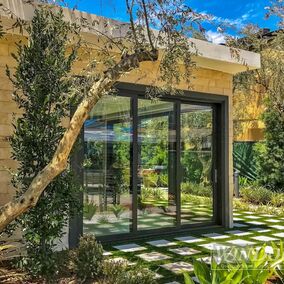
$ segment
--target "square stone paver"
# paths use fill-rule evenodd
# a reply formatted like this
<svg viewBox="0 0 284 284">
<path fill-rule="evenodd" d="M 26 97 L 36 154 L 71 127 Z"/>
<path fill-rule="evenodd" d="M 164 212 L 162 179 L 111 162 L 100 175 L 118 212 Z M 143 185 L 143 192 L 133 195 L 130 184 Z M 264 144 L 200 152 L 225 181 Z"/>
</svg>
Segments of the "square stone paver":
<svg viewBox="0 0 284 284">
<path fill-rule="evenodd" d="M 203 234 L 203 236 L 208 238 L 215 239 L 222 239 L 229 238 L 229 236 L 216 233 L 209 233 L 207 234 Z"/>
<path fill-rule="evenodd" d="M 233 220 L 236 221 L 244 221 L 244 219 L 239 217 L 234 217 Z"/>
<path fill-rule="evenodd" d="M 272 231 L 269 229 L 267 229 L 256 227 L 252 228 L 249 228 L 250 231 L 254 231 L 260 233 L 264 233 Z"/>
<path fill-rule="evenodd" d="M 253 245 L 256 243 L 249 241 L 241 239 L 234 239 L 236 240 L 231 240 L 227 241 L 228 243 L 239 246 L 243 246 L 244 248 L 244 246 Z"/>
<path fill-rule="evenodd" d="M 250 216 L 246 216 L 245 218 L 252 219 L 259 219 L 262 217 L 251 215 Z"/>
<path fill-rule="evenodd" d="M 187 236 L 185 237 L 181 237 L 175 238 L 176 240 L 181 241 L 187 243 L 193 243 L 200 242 L 204 241 L 204 239 L 191 236 Z"/>
<path fill-rule="evenodd" d="M 136 255 L 139 257 L 148 262 L 157 261 L 159 261 L 171 258 L 171 257 L 161 253 L 157 252 L 149 252 L 151 253 L 147 253 Z"/>
<path fill-rule="evenodd" d="M 112 252 L 106 251 L 104 251 L 103 254 L 103 256 L 111 256 L 112 254 Z"/>
<path fill-rule="evenodd" d="M 226 233 L 237 236 L 244 236 L 252 234 L 251 232 L 247 232 L 239 230 L 233 230 L 231 231 L 226 231 Z"/>
<path fill-rule="evenodd" d="M 176 274 L 180 274 L 180 273 L 193 271 L 193 265 L 189 263 L 183 262 L 182 261 L 180 262 L 171 263 L 160 265 L 160 266 Z"/>
<path fill-rule="evenodd" d="M 229 246 L 221 244 L 215 243 L 210 243 L 206 244 L 198 245 L 200 246 L 207 249 L 212 251 L 217 250 L 221 250 L 228 249 L 229 247 Z"/>
<path fill-rule="evenodd" d="M 251 237 L 251 239 L 252 239 L 265 242 L 279 240 L 276 238 L 265 236 L 254 236 L 256 237 Z"/>
<path fill-rule="evenodd" d="M 168 250 L 176 254 L 183 255 L 191 255 L 196 254 L 201 252 L 192 248 L 186 247 L 180 247 L 178 248 L 170 249 Z"/>
<path fill-rule="evenodd" d="M 114 248 L 116 248 L 118 250 L 125 252 L 135 252 L 137 251 L 146 250 L 146 248 L 141 246 L 134 243 L 129 243 L 129 244 L 114 246 Z"/>
<path fill-rule="evenodd" d="M 284 238 L 284 233 L 282 232 L 283 233 L 278 233 L 274 234 L 274 236 L 282 238 Z"/>
<path fill-rule="evenodd" d="M 240 228 L 243 227 L 248 227 L 248 225 L 240 223 L 235 223 L 234 221 L 233 226 L 236 227 Z"/>
<path fill-rule="evenodd" d="M 281 220 L 277 219 L 265 219 L 264 222 L 271 223 L 276 223 L 283 222 Z"/>
<path fill-rule="evenodd" d="M 158 240 L 152 241 L 150 241 L 146 243 L 156 247 L 164 247 L 177 245 L 177 243 L 162 239 Z"/>
<path fill-rule="evenodd" d="M 282 225 L 269 225 L 269 227 L 279 230 L 282 230 L 280 231 L 284 230 L 284 226 Z"/>
<path fill-rule="evenodd" d="M 256 225 L 265 225 L 265 223 L 264 222 L 256 221 L 248 221 L 245 223 Z"/>
</svg>

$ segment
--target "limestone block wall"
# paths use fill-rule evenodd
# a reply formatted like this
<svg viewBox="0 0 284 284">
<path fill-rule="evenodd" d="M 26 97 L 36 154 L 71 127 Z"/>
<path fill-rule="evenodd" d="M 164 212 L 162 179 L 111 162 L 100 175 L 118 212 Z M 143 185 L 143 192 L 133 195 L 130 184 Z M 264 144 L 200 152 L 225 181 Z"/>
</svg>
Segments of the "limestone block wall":
<svg viewBox="0 0 284 284">
<path fill-rule="evenodd" d="M 8 139 L 12 134 L 13 130 L 12 123 L 13 119 L 13 115 L 20 115 L 21 113 L 12 100 L 11 95 L 13 91 L 13 87 L 6 75 L 6 65 L 8 65 L 12 72 L 16 63 L 11 54 L 16 52 L 16 47 L 15 43 L 25 38 L 15 35 L 8 35 L 0 40 L 0 206 L 9 201 L 15 192 L 10 182 L 11 176 L 6 168 L 16 169 L 17 163 L 11 159 L 11 152 Z M 229 96 L 230 111 L 232 108 L 232 75 L 223 72 L 197 67 L 193 73 L 193 77 L 191 86 L 193 91 Z M 142 84 L 150 84 L 154 83 L 157 76 L 158 63 L 143 63 L 141 70 L 131 72 L 120 80 L 124 82 Z M 83 55 L 74 65 L 73 73 L 78 73 L 87 65 L 92 56 L 92 51 L 87 55 Z M 232 151 L 233 129 L 231 111 L 229 112 L 229 122 L 230 128 L 229 143 L 230 155 Z M 233 190 L 232 167 L 232 158 L 229 165 L 230 179 L 230 189 L 231 195 Z M 183 81 L 178 88 L 185 89 L 189 88 Z"/>
</svg>

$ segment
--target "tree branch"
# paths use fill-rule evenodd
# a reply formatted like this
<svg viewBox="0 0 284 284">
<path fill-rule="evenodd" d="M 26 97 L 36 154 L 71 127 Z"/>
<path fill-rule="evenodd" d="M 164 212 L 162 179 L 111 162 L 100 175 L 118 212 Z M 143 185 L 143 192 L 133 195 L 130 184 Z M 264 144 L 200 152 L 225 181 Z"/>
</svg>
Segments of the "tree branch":
<svg viewBox="0 0 284 284">
<path fill-rule="evenodd" d="M 126 0 L 127 11 L 129 14 L 131 29 L 133 33 L 135 43 L 136 47 L 139 45 L 139 44 L 136 32 L 133 16 L 133 5 L 134 1 L 132 0 L 132 1 L 131 5 L 130 5 L 128 0 Z"/>
<path fill-rule="evenodd" d="M 149 23 L 147 11 L 146 7 L 145 0 L 142 0 L 142 2 L 144 13 L 146 26 L 149 42 L 152 49 L 156 49 L 155 48 L 152 41 L 151 33 Z"/>
<path fill-rule="evenodd" d="M 37 204 L 38 200 L 45 189 L 52 181 L 56 177 L 64 171 L 68 164 L 68 157 L 85 121 L 88 117 L 89 113 L 103 95 L 107 94 L 108 92 L 119 78 L 125 73 L 139 67 L 140 62 L 147 61 L 156 61 L 158 58 L 158 51 L 154 49 L 151 51 L 144 50 L 135 52 L 134 54 L 126 56 L 116 65 L 106 71 L 100 80 L 93 84 L 88 94 L 80 104 L 76 110 L 63 136 L 51 161 L 47 164 L 45 168 L 40 171 L 32 181 L 26 192 L 21 196 L 8 203 L 0 208 L 0 232 L 10 223 L 22 214 Z"/>
</svg>

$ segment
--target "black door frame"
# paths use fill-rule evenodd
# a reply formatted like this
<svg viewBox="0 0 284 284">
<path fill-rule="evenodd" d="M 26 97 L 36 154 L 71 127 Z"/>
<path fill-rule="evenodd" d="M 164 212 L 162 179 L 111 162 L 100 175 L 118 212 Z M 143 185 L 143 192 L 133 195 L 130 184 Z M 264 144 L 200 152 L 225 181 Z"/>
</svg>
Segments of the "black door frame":
<svg viewBox="0 0 284 284">
<path fill-rule="evenodd" d="M 176 184 L 176 192 L 179 193 L 176 197 L 176 209 L 177 223 L 175 227 L 170 227 L 147 230 L 137 230 L 137 204 L 138 142 L 138 128 L 137 130 L 138 120 L 137 107 L 139 98 L 145 99 L 145 91 L 147 86 L 127 83 L 120 83 L 116 86 L 120 96 L 131 97 L 131 112 L 133 135 L 131 146 L 131 160 L 132 214 L 130 232 L 128 233 L 116 234 L 96 237 L 101 241 L 105 242 L 117 240 L 126 240 L 144 237 L 187 231 L 196 228 L 215 226 L 217 225 L 227 227 L 230 225 L 231 208 L 230 204 L 229 181 L 229 143 L 228 96 L 188 91 L 184 91 L 184 95 L 164 96 L 160 99 L 167 101 L 176 102 L 174 110 L 176 117 L 180 117 L 180 107 L 181 103 L 207 105 L 213 107 L 213 162 L 213 169 L 212 173 L 213 187 L 213 221 L 208 223 L 188 224 L 181 224 L 180 191 L 180 147 L 176 147 L 176 171 L 177 175 Z M 81 214 L 70 220 L 69 225 L 69 247 L 75 247 L 78 243 L 79 238 L 83 233 L 83 216 Z M 81 147 L 72 157 L 72 165 L 78 176 L 79 181 L 83 183 L 83 171 L 81 167 L 83 156 L 83 147 Z M 180 119 L 176 119 L 176 126 L 178 130 L 176 133 L 176 144 L 180 146 Z M 83 208 L 83 192 L 79 195 L 79 200 Z M 84 135 L 82 129 L 80 140 L 84 142 Z"/>
</svg>

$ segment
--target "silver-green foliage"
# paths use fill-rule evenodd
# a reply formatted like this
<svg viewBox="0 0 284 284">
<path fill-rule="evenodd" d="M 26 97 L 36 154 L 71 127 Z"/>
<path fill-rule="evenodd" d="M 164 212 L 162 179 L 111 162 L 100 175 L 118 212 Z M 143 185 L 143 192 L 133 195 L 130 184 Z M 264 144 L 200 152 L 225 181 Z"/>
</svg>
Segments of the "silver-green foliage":
<svg viewBox="0 0 284 284">
<path fill-rule="evenodd" d="M 84 281 L 87 279 L 93 279 L 101 276 L 103 272 L 103 249 L 102 245 L 97 242 L 94 235 L 85 235 L 80 238 L 79 244 L 74 257 L 75 272 L 79 279 Z"/>
</svg>

